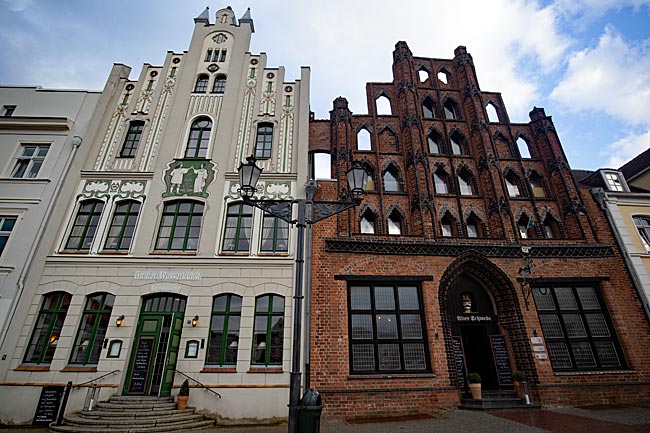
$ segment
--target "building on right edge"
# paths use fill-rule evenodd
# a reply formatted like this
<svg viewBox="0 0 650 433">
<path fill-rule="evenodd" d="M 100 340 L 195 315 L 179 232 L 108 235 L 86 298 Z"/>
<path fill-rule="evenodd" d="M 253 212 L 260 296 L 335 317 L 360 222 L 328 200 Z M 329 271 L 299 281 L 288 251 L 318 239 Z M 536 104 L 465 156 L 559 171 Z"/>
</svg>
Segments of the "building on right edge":
<svg viewBox="0 0 650 433">
<path fill-rule="evenodd" d="M 344 193 L 345 173 L 356 160 L 365 166 L 370 176 L 362 205 L 321 224 L 313 236 L 313 256 L 309 362 L 310 385 L 321 392 L 326 416 L 354 417 L 406 414 L 470 404 L 465 385 L 468 372 L 481 374 L 485 405 L 495 393 L 513 390 L 512 372 L 519 370 L 527 374 L 532 400 L 543 405 L 558 405 L 632 401 L 650 398 L 647 356 L 650 344 L 647 319 L 604 214 L 587 189 L 576 184 L 551 118 L 540 107 L 531 110 L 529 123 L 511 123 L 500 94 L 480 90 L 471 55 L 461 46 L 449 60 L 414 57 L 405 42 L 398 42 L 393 53 L 393 82 L 367 84 L 368 115 L 352 115 L 344 98 L 336 98 L 329 119 L 310 121 L 310 150 L 313 162 L 331 158 L 331 180 L 319 180 L 317 199 L 334 200 Z"/>
</svg>

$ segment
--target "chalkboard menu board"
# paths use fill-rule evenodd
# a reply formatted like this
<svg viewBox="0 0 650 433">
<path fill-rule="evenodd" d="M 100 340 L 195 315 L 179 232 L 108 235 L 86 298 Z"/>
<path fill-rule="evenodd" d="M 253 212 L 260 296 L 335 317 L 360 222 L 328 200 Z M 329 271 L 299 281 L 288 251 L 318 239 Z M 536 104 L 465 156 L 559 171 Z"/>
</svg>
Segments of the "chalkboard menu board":
<svg viewBox="0 0 650 433">
<path fill-rule="evenodd" d="M 459 385 L 464 388 L 465 385 L 465 367 L 464 354 L 462 345 L 462 341 L 461 337 L 452 337 L 453 346 L 454 350 L 454 357 L 458 375 L 459 381 Z"/>
<path fill-rule="evenodd" d="M 146 385 L 154 342 L 154 338 L 140 338 L 137 345 L 132 367 L 129 389 L 129 393 L 145 393 L 146 389 Z"/>
<path fill-rule="evenodd" d="M 65 387 L 59 386 L 48 386 L 43 388 L 39 398 L 33 422 L 33 425 L 41 425 L 46 426 L 56 420 L 61 400 Z"/>
<path fill-rule="evenodd" d="M 490 337 L 497 373 L 499 385 L 513 385 L 512 372 L 505 339 L 504 335 L 494 335 Z"/>
</svg>

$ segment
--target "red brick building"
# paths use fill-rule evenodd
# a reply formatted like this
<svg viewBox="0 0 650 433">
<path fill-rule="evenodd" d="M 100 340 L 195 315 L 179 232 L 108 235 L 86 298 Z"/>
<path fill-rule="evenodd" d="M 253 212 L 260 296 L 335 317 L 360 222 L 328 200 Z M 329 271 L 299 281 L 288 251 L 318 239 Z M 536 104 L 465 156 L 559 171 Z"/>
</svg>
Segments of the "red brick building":
<svg viewBox="0 0 650 433">
<path fill-rule="evenodd" d="M 604 216 L 587 190 L 581 190 L 574 179 L 551 119 L 540 107 L 531 110 L 529 123 L 511 124 L 500 94 L 480 90 L 471 55 L 460 46 L 451 60 L 414 57 L 405 42 L 399 42 L 393 54 L 393 82 L 367 84 L 368 115 L 352 115 L 344 98 L 336 98 L 329 120 L 310 121 L 310 152 L 331 154 L 332 180 L 320 180 L 316 199 L 335 200 L 345 193 L 345 174 L 354 161 L 360 161 L 371 175 L 362 205 L 316 225 L 313 236 L 313 264 L 310 339 L 310 385 L 321 392 L 327 415 L 345 417 L 425 412 L 435 408 L 455 408 L 460 404 L 467 373 L 480 373 L 484 390 L 512 390 L 511 371 L 522 370 L 530 382 L 533 401 L 546 405 L 556 405 L 631 401 L 650 398 L 650 337 L 648 322 Z"/>
</svg>

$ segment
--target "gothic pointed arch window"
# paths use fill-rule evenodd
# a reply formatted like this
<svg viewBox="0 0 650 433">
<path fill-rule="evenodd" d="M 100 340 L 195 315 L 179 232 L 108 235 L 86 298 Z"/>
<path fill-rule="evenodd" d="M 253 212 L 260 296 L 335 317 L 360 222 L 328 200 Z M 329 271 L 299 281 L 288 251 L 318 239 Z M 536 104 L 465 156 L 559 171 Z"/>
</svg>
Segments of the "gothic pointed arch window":
<svg viewBox="0 0 650 433">
<path fill-rule="evenodd" d="M 198 118 L 192 123 L 189 134 L 185 154 L 185 158 L 206 158 L 210 140 L 212 125 L 212 121 L 206 117 Z"/>
<path fill-rule="evenodd" d="M 509 197 L 517 198 L 515 197 L 521 197 L 520 183 L 520 179 L 513 171 L 509 171 L 505 177 L 505 181 Z"/>
<path fill-rule="evenodd" d="M 544 185 L 544 181 L 540 175 L 536 171 L 532 171 L 529 176 L 529 180 L 532 191 L 534 197 L 539 198 L 547 198 L 546 190 Z"/>
<path fill-rule="evenodd" d="M 386 169 L 383 174 L 384 191 L 389 192 L 399 192 L 400 190 L 399 173 L 395 166 L 391 164 Z"/>
<path fill-rule="evenodd" d="M 429 72 L 424 68 L 420 68 L 418 71 L 418 78 L 421 84 L 427 81 L 428 78 L 429 80 Z"/>
<path fill-rule="evenodd" d="M 483 226 L 482 222 L 475 213 L 472 212 L 466 221 L 467 236 L 471 238 L 483 238 L 484 236 L 482 226 Z"/>
<path fill-rule="evenodd" d="M 438 72 L 437 77 L 439 82 L 445 85 L 449 85 L 450 83 L 450 78 L 448 72 L 444 69 L 443 69 Z"/>
<path fill-rule="evenodd" d="M 456 130 L 451 134 L 450 139 L 451 151 L 453 155 L 465 155 L 465 138 L 460 132 Z"/>
<path fill-rule="evenodd" d="M 433 175 L 434 185 L 435 190 L 436 194 L 449 194 L 449 187 L 448 176 L 442 167 L 438 167 Z"/>
<path fill-rule="evenodd" d="M 534 219 L 526 214 L 524 213 L 518 218 L 517 224 L 520 236 L 523 240 L 524 239 L 534 238 Z"/>
<path fill-rule="evenodd" d="M 427 137 L 427 141 L 428 149 L 429 153 L 434 154 L 440 154 L 442 149 L 442 138 L 440 134 L 436 131 L 431 131 Z"/>
<path fill-rule="evenodd" d="M 522 158 L 528 159 L 531 158 L 530 147 L 528 141 L 524 138 L 520 136 L 516 141 L 520 156 Z"/>
<path fill-rule="evenodd" d="M 434 119 L 435 115 L 435 106 L 433 100 L 429 97 L 427 96 L 424 100 L 422 104 L 422 108 L 423 116 L 424 119 Z"/>
<path fill-rule="evenodd" d="M 561 233 L 559 224 L 557 220 L 549 213 L 544 219 L 543 224 L 545 237 L 549 239 L 556 239 L 561 237 Z"/>
<path fill-rule="evenodd" d="M 466 196 L 475 194 L 474 178 L 468 169 L 462 168 L 458 174 L 458 180 L 459 190 L 460 194 Z"/>
<path fill-rule="evenodd" d="M 458 105 L 453 99 L 449 98 L 444 104 L 443 107 L 444 115 L 445 119 L 450 120 L 456 120 L 460 119 L 460 110 Z"/>
<path fill-rule="evenodd" d="M 361 128 L 357 133 L 357 150 L 362 151 L 368 151 L 372 150 L 370 132 L 365 128 Z"/>
<path fill-rule="evenodd" d="M 403 225 L 402 216 L 398 210 L 394 209 L 389 215 L 387 219 L 387 230 L 389 235 L 398 235 L 402 234 L 403 230 Z"/>
<path fill-rule="evenodd" d="M 485 108 L 487 113 L 489 122 L 497 123 L 501 121 L 500 120 L 496 106 L 492 102 L 488 102 Z"/>
<path fill-rule="evenodd" d="M 441 233 L 443 237 L 457 237 L 457 222 L 455 218 L 451 214 L 448 210 L 443 216 L 440 221 Z"/>
<path fill-rule="evenodd" d="M 375 102 L 375 106 L 377 115 L 392 115 L 391 102 L 389 98 L 383 94 L 376 98 Z"/>
<path fill-rule="evenodd" d="M 361 216 L 360 223 L 360 232 L 366 234 L 372 234 L 376 233 L 376 218 L 374 214 L 370 209 L 366 209 Z"/>
<path fill-rule="evenodd" d="M 196 82 L 195 81 L 194 93 L 206 93 L 208 89 L 209 78 L 208 75 L 203 74 L 198 76 Z"/>
</svg>

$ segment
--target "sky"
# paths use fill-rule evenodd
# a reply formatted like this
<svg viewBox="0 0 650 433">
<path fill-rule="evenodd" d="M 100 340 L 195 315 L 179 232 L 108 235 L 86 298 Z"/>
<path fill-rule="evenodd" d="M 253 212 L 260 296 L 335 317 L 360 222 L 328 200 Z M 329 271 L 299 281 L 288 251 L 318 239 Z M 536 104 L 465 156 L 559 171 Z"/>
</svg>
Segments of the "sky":
<svg viewBox="0 0 650 433">
<path fill-rule="evenodd" d="M 333 99 L 341 95 L 347 98 L 354 113 L 367 113 L 365 83 L 392 81 L 392 52 L 397 41 L 406 41 L 415 56 L 451 59 L 456 46 L 465 45 L 473 57 L 481 90 L 502 93 L 511 122 L 529 122 L 528 112 L 535 106 L 542 107 L 551 115 L 572 169 L 616 168 L 650 147 L 650 0 L 370 0 L 233 0 L 228 2 L 205 0 L 0 0 L 0 85 L 38 85 L 46 88 L 101 89 L 114 62 L 132 66 L 131 79 L 137 79 L 142 63 L 161 65 L 167 51 L 182 52 L 188 48 L 195 18 L 209 5 L 212 22 L 217 9 L 230 5 L 240 18 L 250 6 L 255 28 L 251 48 L 252 53 L 267 52 L 270 66 L 286 66 L 286 80 L 299 79 L 301 66 L 311 66 L 311 108 L 318 118 L 328 118 Z"/>
</svg>

